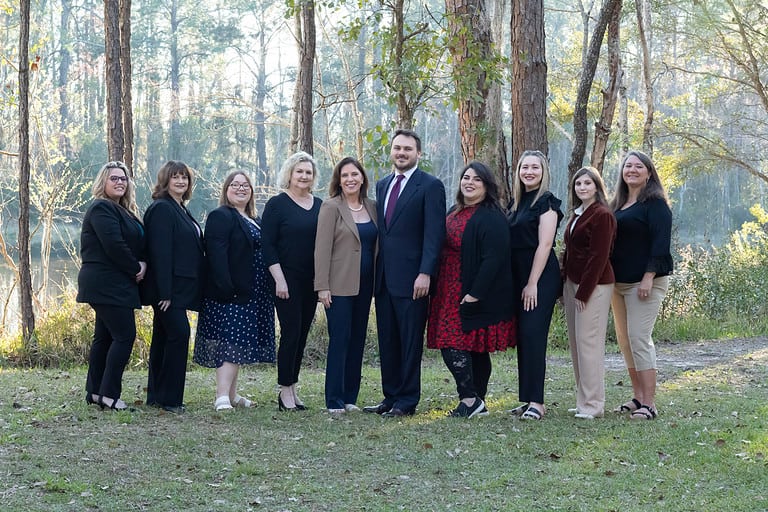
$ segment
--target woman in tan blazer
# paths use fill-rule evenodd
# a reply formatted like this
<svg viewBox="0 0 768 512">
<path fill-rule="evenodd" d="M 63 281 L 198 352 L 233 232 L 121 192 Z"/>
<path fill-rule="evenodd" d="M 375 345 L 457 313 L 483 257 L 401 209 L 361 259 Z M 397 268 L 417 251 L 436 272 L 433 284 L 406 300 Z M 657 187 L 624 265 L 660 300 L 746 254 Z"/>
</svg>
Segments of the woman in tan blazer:
<svg viewBox="0 0 768 512">
<path fill-rule="evenodd" d="M 325 387 L 326 405 L 330 413 L 341 413 L 359 410 L 356 404 L 360 386 L 362 361 L 373 289 L 376 250 L 378 234 L 375 202 L 367 198 L 368 178 L 361 164 L 350 156 L 341 160 L 334 168 L 329 188 L 330 198 L 323 202 L 319 215 L 314 255 L 315 267 L 314 288 L 326 310 L 329 338 Z"/>
</svg>

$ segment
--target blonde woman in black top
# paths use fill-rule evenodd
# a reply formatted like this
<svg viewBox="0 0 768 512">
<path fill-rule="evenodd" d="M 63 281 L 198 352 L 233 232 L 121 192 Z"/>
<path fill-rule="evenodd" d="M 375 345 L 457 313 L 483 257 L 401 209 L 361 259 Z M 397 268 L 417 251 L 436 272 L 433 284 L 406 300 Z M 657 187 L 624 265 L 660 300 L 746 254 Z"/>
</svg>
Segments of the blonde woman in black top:
<svg viewBox="0 0 768 512">
<path fill-rule="evenodd" d="M 550 174 L 546 156 L 539 151 L 524 151 L 519 160 L 513 185 L 514 198 L 509 208 L 508 217 L 511 239 L 515 308 L 518 325 L 517 347 L 518 351 L 519 399 L 524 403 L 514 409 L 513 413 L 525 420 L 540 420 L 546 412 L 544 404 L 544 386 L 546 367 L 546 351 L 549 328 L 556 301 L 561 293 L 562 284 L 558 262 L 554 252 L 554 244 L 557 228 L 563 217 L 560 207 L 561 201 L 549 191 Z"/>
<path fill-rule="evenodd" d="M 94 338 L 89 357 L 89 365 L 86 386 L 86 402 L 111 409 L 125 410 L 129 407 L 121 398 L 123 372 L 129 360 L 136 335 L 134 310 L 141 307 L 138 284 L 144 279 L 147 269 L 144 253 L 145 238 L 143 225 L 139 219 L 134 197 L 134 185 L 126 165 L 115 160 L 106 164 L 100 169 L 92 188 L 93 201 L 84 216 L 81 235 L 81 267 L 79 272 L 77 301 L 90 304 L 95 312 Z"/>
<path fill-rule="evenodd" d="M 280 186 L 285 190 L 268 201 L 263 212 L 263 249 L 264 259 L 275 285 L 275 305 L 280 325 L 280 340 L 277 357 L 279 393 L 278 405 L 279 411 L 293 411 L 306 409 L 296 390 L 304 350 L 317 305 L 317 294 L 314 289 L 314 249 L 319 213 L 322 200 L 312 193 L 317 174 L 316 163 L 312 156 L 304 152 L 297 152 L 289 157 L 283 165 L 280 174 Z"/>
</svg>

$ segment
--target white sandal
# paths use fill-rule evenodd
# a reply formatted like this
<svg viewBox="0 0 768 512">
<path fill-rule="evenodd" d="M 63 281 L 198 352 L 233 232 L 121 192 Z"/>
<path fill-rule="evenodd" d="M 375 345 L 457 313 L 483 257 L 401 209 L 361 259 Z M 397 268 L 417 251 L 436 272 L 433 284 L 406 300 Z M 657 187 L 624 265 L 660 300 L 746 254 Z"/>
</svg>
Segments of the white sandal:
<svg viewBox="0 0 768 512">
<path fill-rule="evenodd" d="M 232 405 L 227 395 L 217 397 L 214 403 L 214 407 L 216 411 L 224 411 L 233 409 Z"/>
<path fill-rule="evenodd" d="M 238 394 L 236 394 L 234 399 L 231 403 L 232 406 L 236 407 L 249 408 L 254 407 L 254 402 Z"/>
</svg>

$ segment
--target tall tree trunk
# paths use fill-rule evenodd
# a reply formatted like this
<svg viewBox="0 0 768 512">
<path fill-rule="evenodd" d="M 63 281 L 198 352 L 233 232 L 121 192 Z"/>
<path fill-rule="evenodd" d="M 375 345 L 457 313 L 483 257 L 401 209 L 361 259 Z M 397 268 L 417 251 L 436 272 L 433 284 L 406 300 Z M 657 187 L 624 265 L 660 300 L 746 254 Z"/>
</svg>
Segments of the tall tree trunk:
<svg viewBox="0 0 768 512">
<path fill-rule="evenodd" d="M 654 94 L 651 73 L 651 60 L 649 46 L 649 38 L 650 24 L 646 22 L 650 20 L 650 11 L 648 6 L 646 0 L 635 0 L 638 25 L 638 33 L 642 50 L 643 74 L 643 81 L 645 89 L 646 115 L 643 130 L 643 140 L 642 145 L 645 152 L 652 157 L 653 153 L 653 146 L 652 129 L 655 110 L 654 101 Z"/>
<path fill-rule="evenodd" d="M 629 134 L 628 107 L 627 88 L 623 74 L 621 74 L 619 88 L 619 117 L 618 122 L 620 154 L 620 159 L 624 159 L 623 158 L 629 150 Z"/>
<path fill-rule="evenodd" d="M 57 84 L 59 95 L 59 136 L 58 145 L 59 151 L 65 161 L 71 159 L 71 149 L 69 140 L 67 134 L 67 127 L 69 123 L 68 75 L 71 62 L 71 55 L 69 47 L 70 40 L 69 31 L 69 20 L 71 13 L 71 0 L 61 0 L 60 35 L 59 70 Z M 63 166 L 63 164 L 56 165 L 60 171 Z"/>
<path fill-rule="evenodd" d="M 171 94 L 169 144 L 169 153 L 168 158 L 174 160 L 181 159 L 180 95 L 180 67 L 178 45 L 178 29 L 180 23 L 178 19 L 178 0 L 171 0 L 171 30 L 170 53 L 171 60 L 170 65 Z"/>
<path fill-rule="evenodd" d="M 405 37 L 404 0 L 395 0 L 393 14 L 395 30 L 394 59 L 396 74 L 395 80 L 397 99 L 397 112 L 398 116 L 397 127 L 403 129 L 412 129 L 413 123 L 414 112 L 409 101 L 406 89 L 403 85 L 404 78 L 403 72 L 405 45 Z"/>
<path fill-rule="evenodd" d="M 519 0 L 512 3 L 511 20 L 512 73 L 511 88 L 512 134 L 512 161 L 514 166 L 523 150 L 540 150 L 546 155 L 548 151 L 546 112 L 546 89 L 547 67 L 545 49 L 544 16 L 543 0 Z"/>
<path fill-rule="evenodd" d="M 620 26 L 621 0 L 619 0 L 610 17 L 608 24 L 608 37 L 609 81 L 607 87 L 601 91 L 603 98 L 603 105 L 600 117 L 595 124 L 594 144 L 590 160 L 592 165 L 602 173 L 608 140 L 611 132 L 621 79 L 623 72 L 620 59 Z"/>
<path fill-rule="evenodd" d="M 29 354 L 35 351 L 37 345 L 35 335 L 35 319 L 32 301 L 32 293 L 31 264 L 29 247 L 30 237 L 29 217 L 30 211 L 30 195 L 29 191 L 30 175 L 29 146 L 29 75 L 30 71 L 29 56 L 30 0 L 21 0 L 20 5 L 19 67 L 19 202 L 19 220 L 18 229 L 20 302 L 22 326 L 22 341 L 25 353 Z"/>
<path fill-rule="evenodd" d="M 120 53 L 119 0 L 104 0 L 105 48 L 105 52 L 107 99 L 107 135 L 109 160 L 123 160 L 125 147 L 122 106 L 122 75 Z"/>
<path fill-rule="evenodd" d="M 587 109 L 591 90 L 608 22 L 615 10 L 620 10 L 621 0 L 605 0 L 594 28 L 586 59 L 582 64 L 581 74 L 574 111 L 573 122 L 574 139 L 570 160 L 568 166 L 568 181 L 583 164 L 585 154 L 588 131 L 587 122 Z"/>
<path fill-rule="evenodd" d="M 291 152 L 301 150 L 313 155 L 313 113 L 312 94 L 316 37 L 314 7 L 314 0 L 301 0 L 295 14 L 295 24 L 299 58 L 299 67 L 293 101 L 294 113 L 292 127 L 292 138 L 290 144 Z"/>
<path fill-rule="evenodd" d="M 458 101 L 458 122 L 463 160 L 465 164 L 472 160 L 480 159 L 496 169 L 496 134 L 491 132 L 486 106 L 493 79 L 487 71 L 493 64 L 495 58 L 490 22 L 486 8 L 485 0 L 445 0 L 450 38 L 448 46 L 453 59 L 453 79 L 455 86 L 455 94 Z"/>
<path fill-rule="evenodd" d="M 122 120 L 124 136 L 124 162 L 133 173 L 133 152 L 134 142 L 132 108 L 132 74 L 131 51 L 131 0 L 120 0 L 120 8 L 119 12 L 121 77 L 122 99 Z"/>
<path fill-rule="evenodd" d="M 489 159 L 490 168 L 496 172 L 500 189 L 500 194 L 503 204 L 507 204 L 510 196 L 510 181 L 509 174 L 510 170 L 507 152 L 507 144 L 503 126 L 502 83 L 493 83 L 489 90 L 486 110 L 491 133 L 496 133 L 495 148 L 495 156 Z M 491 9 L 492 38 L 497 45 L 501 46 L 501 42 L 505 40 L 505 34 L 507 7 L 507 0 L 492 0 Z"/>
<path fill-rule="evenodd" d="M 269 187 L 271 183 L 271 175 L 267 158 L 266 147 L 266 126 L 265 101 L 267 96 L 266 81 L 267 77 L 266 68 L 266 60 L 268 51 L 265 30 L 262 28 L 259 33 L 259 41 L 260 53 L 257 66 L 256 86 L 253 94 L 254 100 L 254 120 L 256 131 L 256 148 L 259 176 L 258 184 L 262 184 Z M 264 26 L 263 9 L 262 11 L 262 27 Z"/>
</svg>

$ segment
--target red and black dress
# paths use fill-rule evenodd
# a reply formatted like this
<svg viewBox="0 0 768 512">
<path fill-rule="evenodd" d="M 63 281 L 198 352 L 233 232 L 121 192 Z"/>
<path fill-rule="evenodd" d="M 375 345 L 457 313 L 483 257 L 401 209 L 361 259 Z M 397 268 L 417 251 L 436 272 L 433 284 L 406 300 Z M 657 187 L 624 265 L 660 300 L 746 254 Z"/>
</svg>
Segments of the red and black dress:
<svg viewBox="0 0 768 512">
<path fill-rule="evenodd" d="M 516 346 L 516 330 L 514 318 L 510 314 L 509 319 L 467 332 L 463 331 L 459 308 L 462 297 L 461 266 L 462 243 L 475 243 L 475 240 L 464 240 L 464 234 L 468 223 L 480 208 L 476 206 L 470 206 L 449 214 L 446 219 L 446 237 L 441 254 L 440 265 L 435 294 L 431 301 L 427 339 L 427 347 L 435 349 L 449 348 L 474 352 L 492 352 Z M 502 230 L 496 237 L 503 239 L 505 234 Z M 482 296 L 478 304 L 488 301 Z"/>
</svg>

